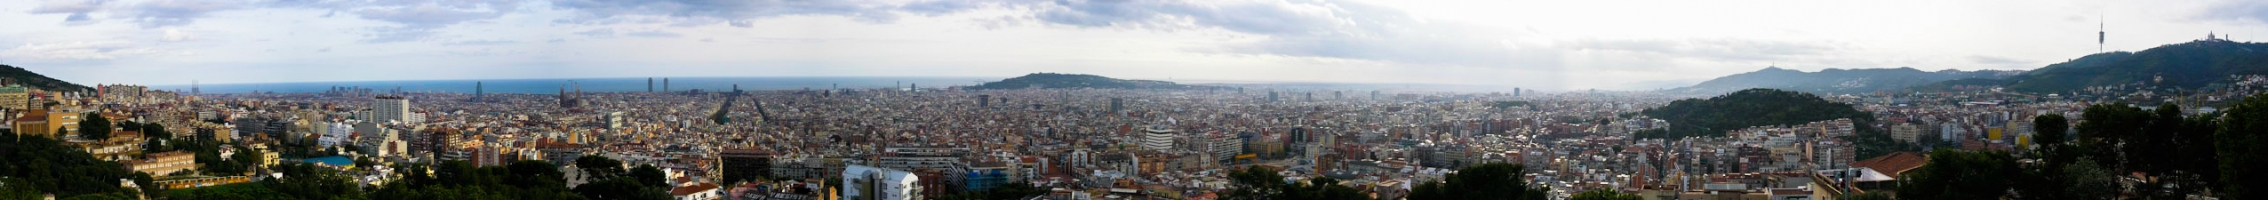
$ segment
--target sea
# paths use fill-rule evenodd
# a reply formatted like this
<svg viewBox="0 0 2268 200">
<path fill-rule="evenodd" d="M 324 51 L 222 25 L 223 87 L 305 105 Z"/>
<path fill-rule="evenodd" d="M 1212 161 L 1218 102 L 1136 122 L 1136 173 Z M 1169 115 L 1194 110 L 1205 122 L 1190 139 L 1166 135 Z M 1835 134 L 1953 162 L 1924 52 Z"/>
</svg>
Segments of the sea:
<svg viewBox="0 0 2268 200">
<path fill-rule="evenodd" d="M 563 88 L 571 91 L 579 88 L 586 92 L 648 92 L 648 77 L 631 78 L 522 79 L 476 80 L 427 80 L 269 83 L 206 84 L 190 85 L 166 85 L 150 86 L 151 89 L 188 92 L 194 87 L 207 94 L 264 92 L 287 93 L 321 92 L 336 88 L 369 88 L 378 93 L 398 89 L 409 92 L 454 93 L 474 93 L 477 87 L 487 93 L 513 93 L 546 94 L 558 93 Z M 971 86 L 1003 79 L 1007 77 L 668 77 L 668 91 L 684 91 L 697 89 L 709 91 L 728 91 L 736 85 L 742 90 L 863 89 L 917 86 L 923 88 L 936 88 L 954 86 Z M 664 81 L 663 77 L 654 77 L 651 84 L 652 90 L 659 91 L 663 90 Z"/>
</svg>

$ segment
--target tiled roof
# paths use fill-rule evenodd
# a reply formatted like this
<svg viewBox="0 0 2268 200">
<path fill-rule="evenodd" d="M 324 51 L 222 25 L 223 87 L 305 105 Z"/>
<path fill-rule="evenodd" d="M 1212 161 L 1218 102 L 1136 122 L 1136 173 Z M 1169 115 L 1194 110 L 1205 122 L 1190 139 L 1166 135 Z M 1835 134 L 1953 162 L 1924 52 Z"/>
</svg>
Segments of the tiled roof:
<svg viewBox="0 0 2268 200">
<path fill-rule="evenodd" d="M 1873 169 L 1892 177 L 1897 177 L 1904 172 L 1926 165 L 1928 161 L 1925 155 L 1911 152 L 1898 152 L 1886 155 L 1855 162 L 1850 165 L 1853 167 L 1863 167 Z"/>
</svg>

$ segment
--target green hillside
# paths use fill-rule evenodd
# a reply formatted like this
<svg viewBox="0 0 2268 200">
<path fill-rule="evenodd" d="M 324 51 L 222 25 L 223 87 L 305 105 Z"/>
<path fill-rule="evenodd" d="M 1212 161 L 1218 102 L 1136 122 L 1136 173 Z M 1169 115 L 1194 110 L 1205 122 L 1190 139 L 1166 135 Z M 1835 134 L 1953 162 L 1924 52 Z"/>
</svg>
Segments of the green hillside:
<svg viewBox="0 0 2268 200">
<path fill-rule="evenodd" d="M 1640 114 L 1669 121 L 1672 126 L 1666 135 L 1649 137 L 1666 137 L 1670 138 L 1704 136 L 1723 136 L 1727 131 L 1756 126 L 1800 124 L 1810 122 L 1849 118 L 1862 129 L 1873 121 L 1873 115 L 1856 109 L 1848 104 L 1831 102 L 1811 94 L 1784 90 L 1759 88 L 1744 90 L 1706 99 L 1688 99 L 1674 101 L 1662 107 L 1643 110 Z"/>
<path fill-rule="evenodd" d="M 21 84 L 31 88 L 33 88 L 50 91 L 93 91 L 93 88 L 64 81 L 52 78 L 17 67 L 6 65 L 0 65 L 0 78 L 4 78 L 9 82 Z"/>
<path fill-rule="evenodd" d="M 2061 92 L 2082 89 L 2092 86 L 2126 86 L 2195 89 L 2208 88 L 2224 83 L 2229 75 L 2268 73 L 2268 43 L 2245 43 L 2222 40 L 2202 40 L 2161 46 L 2137 52 L 2113 52 L 2090 55 L 2062 63 L 2054 64 L 2007 79 L 2009 89 L 2024 92 Z"/>
</svg>

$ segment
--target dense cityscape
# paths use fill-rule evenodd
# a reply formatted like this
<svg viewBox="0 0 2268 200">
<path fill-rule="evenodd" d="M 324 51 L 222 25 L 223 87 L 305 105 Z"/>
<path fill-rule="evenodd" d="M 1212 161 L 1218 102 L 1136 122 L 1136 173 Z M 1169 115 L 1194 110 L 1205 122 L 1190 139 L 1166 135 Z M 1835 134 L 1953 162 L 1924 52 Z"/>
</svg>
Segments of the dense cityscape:
<svg viewBox="0 0 2268 200">
<path fill-rule="evenodd" d="M 2268 41 L 2268 2 L 2240 0 L 2172 1 L 1667 1 L 1271 0 L 629 0 L 0 0 L 0 80 L 0 200 L 503 200 L 2140 200 L 2268 200 L 2268 127 Z"/>
<path fill-rule="evenodd" d="M 2228 178 L 2231 147 L 2197 149 L 2194 142 L 2257 132 L 2261 91 L 2268 81 L 2263 75 L 2230 75 L 2212 89 L 2177 89 L 2144 82 L 2049 94 L 2016 92 L 1997 87 L 1955 86 L 1936 91 L 1821 94 L 1773 89 L 1749 89 L 1723 94 L 1606 91 L 1461 93 L 1416 91 L 1287 89 L 1247 86 L 1207 86 L 1121 80 L 1089 75 L 1041 73 L 978 85 L 747 91 L 670 90 L 666 78 L 642 91 L 586 92 L 570 82 L 553 94 L 419 92 L 342 86 L 319 92 L 203 94 L 196 88 L 171 92 L 133 85 L 98 85 L 84 92 L 12 85 L 0 88 L 0 105 L 11 116 L 6 154 L 39 159 L 10 159 L 4 186 L 11 198 L 282 199 L 1120 199 L 1782 199 L 1951 198 L 2153 198 L 2210 199 L 2241 194 L 2241 188 L 2212 186 L 2252 180 Z M 2044 173 L 2072 186 L 2033 190 L 2023 178 L 2001 177 L 2000 190 L 1958 192 L 1985 186 L 1929 187 L 1993 181 L 1971 177 L 1945 182 L 1943 173 Z M 2218 151 L 2223 156 L 2195 164 L 2141 165 L 2137 163 L 2187 163 Z M 2154 160 L 2146 152 L 2189 155 Z M 2157 137 L 2119 135 L 2145 132 L 2180 134 Z M 2188 123 L 2158 125 L 2157 115 Z M 71 162 L 92 167 L 52 169 Z M 2065 169 L 2035 172 L 2043 166 Z"/>
</svg>

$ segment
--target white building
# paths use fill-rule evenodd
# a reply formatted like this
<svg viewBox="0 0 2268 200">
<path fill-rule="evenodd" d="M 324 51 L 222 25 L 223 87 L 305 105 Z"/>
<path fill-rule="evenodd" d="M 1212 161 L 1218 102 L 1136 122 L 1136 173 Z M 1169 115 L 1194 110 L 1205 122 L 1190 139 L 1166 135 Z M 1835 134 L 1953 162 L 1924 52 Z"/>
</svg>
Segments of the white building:
<svg viewBox="0 0 2268 200">
<path fill-rule="evenodd" d="M 922 189 L 917 183 L 918 179 L 913 173 L 905 171 L 887 169 L 858 165 L 847 165 L 843 171 L 844 182 L 840 193 L 843 200 L 891 200 L 924 199 L 928 198 L 919 196 Z"/>
<path fill-rule="evenodd" d="M 410 111 L 410 105 L 406 98 L 398 96 L 382 96 L 376 97 L 371 105 L 371 119 L 375 122 L 383 123 L 388 122 L 413 123 L 418 123 L 423 119 L 413 119 Z"/>
<path fill-rule="evenodd" d="M 1148 150 L 1161 151 L 1169 150 L 1174 148 L 1174 137 L 1175 131 L 1161 125 L 1154 125 L 1144 129 L 1141 138 L 1141 147 Z"/>
<path fill-rule="evenodd" d="M 318 144 L 325 148 L 336 146 L 346 141 L 351 141 L 350 138 L 355 128 L 347 123 L 339 122 L 332 122 L 325 125 L 326 132 L 318 139 Z"/>
</svg>

